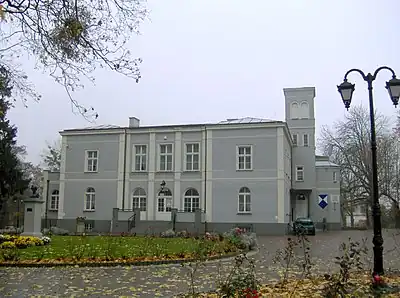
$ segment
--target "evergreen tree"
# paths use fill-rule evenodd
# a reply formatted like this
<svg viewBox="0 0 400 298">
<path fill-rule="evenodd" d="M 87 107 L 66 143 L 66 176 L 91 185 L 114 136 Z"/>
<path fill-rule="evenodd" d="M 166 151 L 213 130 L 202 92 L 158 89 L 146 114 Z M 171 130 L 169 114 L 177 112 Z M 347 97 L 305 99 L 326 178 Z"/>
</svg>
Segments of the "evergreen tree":
<svg viewBox="0 0 400 298">
<path fill-rule="evenodd" d="M 28 187 L 29 181 L 23 178 L 22 164 L 18 157 L 17 152 L 16 140 L 17 130 L 15 126 L 10 124 L 10 122 L 7 118 L 7 112 L 11 106 L 10 100 L 12 88 L 7 71 L 5 68 L 0 67 L 0 220 L 4 220 L 9 200 L 11 200 L 14 195 L 23 191 Z"/>
</svg>

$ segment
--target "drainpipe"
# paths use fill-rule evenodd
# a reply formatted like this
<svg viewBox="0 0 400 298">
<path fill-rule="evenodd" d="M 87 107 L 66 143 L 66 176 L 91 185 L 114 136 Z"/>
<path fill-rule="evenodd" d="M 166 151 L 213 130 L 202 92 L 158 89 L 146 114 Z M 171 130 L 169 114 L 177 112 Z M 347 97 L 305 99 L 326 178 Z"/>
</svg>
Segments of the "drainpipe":
<svg viewBox="0 0 400 298">
<path fill-rule="evenodd" d="M 49 187 L 50 181 L 48 178 L 46 181 L 46 200 L 45 204 L 46 202 L 45 211 L 45 228 L 48 228 L 48 211 L 49 195 Z"/>
<path fill-rule="evenodd" d="M 207 128 L 208 127 L 204 126 L 205 132 L 205 155 L 204 153 L 205 159 L 205 165 L 204 169 L 205 175 L 204 174 L 205 179 L 204 190 L 204 196 L 203 194 L 204 200 L 204 212 L 206 215 L 207 201 L 207 155 L 208 139 Z M 208 229 L 207 226 L 207 219 L 205 216 L 205 233 L 206 233 Z"/>
<path fill-rule="evenodd" d="M 122 193 L 122 210 L 126 209 L 125 208 L 125 195 L 126 181 L 125 183 L 126 177 L 126 163 L 127 155 L 127 131 L 125 127 L 124 132 L 124 147 L 123 172 L 123 176 Z"/>
</svg>

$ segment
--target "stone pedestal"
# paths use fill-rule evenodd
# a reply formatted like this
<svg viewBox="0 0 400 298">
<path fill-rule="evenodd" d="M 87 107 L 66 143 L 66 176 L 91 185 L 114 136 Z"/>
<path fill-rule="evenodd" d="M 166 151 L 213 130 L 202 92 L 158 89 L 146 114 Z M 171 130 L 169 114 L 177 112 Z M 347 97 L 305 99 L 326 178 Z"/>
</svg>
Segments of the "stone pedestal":
<svg viewBox="0 0 400 298">
<path fill-rule="evenodd" d="M 44 201 L 37 197 L 31 197 L 24 200 L 24 232 L 20 236 L 32 236 L 39 237 L 43 236 L 41 232 L 41 221 L 42 205 Z"/>
</svg>

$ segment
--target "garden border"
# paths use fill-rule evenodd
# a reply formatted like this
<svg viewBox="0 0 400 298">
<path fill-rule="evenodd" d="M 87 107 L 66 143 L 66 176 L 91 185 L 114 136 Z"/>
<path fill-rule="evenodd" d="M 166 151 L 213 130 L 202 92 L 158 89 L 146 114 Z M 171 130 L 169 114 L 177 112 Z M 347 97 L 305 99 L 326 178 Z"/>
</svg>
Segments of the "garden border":
<svg viewBox="0 0 400 298">
<path fill-rule="evenodd" d="M 4 262 L 0 263 L 0 268 L 14 267 L 25 268 L 36 268 L 45 267 L 49 268 L 54 267 L 107 267 L 130 266 L 138 266 L 165 265 L 174 265 L 188 263 L 197 261 L 197 259 L 190 258 L 192 259 L 176 259 L 166 260 L 144 261 L 137 261 L 123 262 L 119 261 L 99 262 L 95 262 L 55 263 L 42 263 L 36 262 L 30 263 L 8 262 Z M 257 250 L 247 251 L 246 250 L 222 255 L 218 255 L 209 257 L 205 260 L 206 263 L 215 261 L 220 260 L 227 260 L 235 257 L 243 253 L 251 253 L 251 255 L 255 255 L 259 252 L 257 248 Z"/>
</svg>

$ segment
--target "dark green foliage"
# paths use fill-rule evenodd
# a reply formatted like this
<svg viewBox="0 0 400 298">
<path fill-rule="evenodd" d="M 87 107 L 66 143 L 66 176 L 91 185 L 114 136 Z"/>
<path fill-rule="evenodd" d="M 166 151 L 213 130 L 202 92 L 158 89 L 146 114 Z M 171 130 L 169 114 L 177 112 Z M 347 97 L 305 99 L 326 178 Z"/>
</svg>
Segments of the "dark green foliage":
<svg viewBox="0 0 400 298">
<path fill-rule="evenodd" d="M 0 67 L 0 216 L 4 215 L 7 201 L 11 199 L 13 195 L 26 189 L 30 181 L 23 179 L 23 172 L 21 166 L 21 162 L 17 156 L 19 146 L 16 146 L 16 139 L 17 129 L 13 124 L 12 126 L 7 118 L 7 112 L 11 106 L 9 99 L 11 95 L 12 87 L 9 80 L 7 71 L 4 68 Z"/>
</svg>

